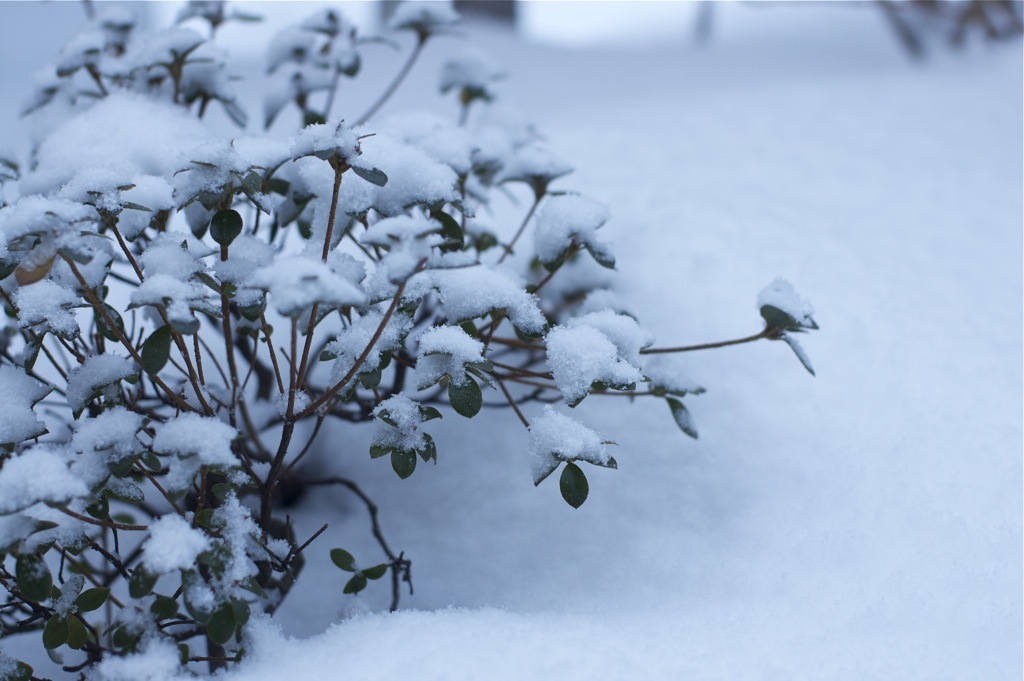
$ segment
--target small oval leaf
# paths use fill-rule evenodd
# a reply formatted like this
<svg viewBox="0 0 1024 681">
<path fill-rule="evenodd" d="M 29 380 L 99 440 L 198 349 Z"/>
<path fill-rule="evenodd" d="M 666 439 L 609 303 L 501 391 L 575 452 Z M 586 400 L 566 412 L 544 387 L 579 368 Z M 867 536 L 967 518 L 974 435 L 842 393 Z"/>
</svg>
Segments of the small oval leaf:
<svg viewBox="0 0 1024 681">
<path fill-rule="evenodd" d="M 157 581 L 158 576 L 149 572 L 145 568 L 140 566 L 135 569 L 129 580 L 129 594 L 133 599 L 137 599 L 145 597 L 151 592 Z"/>
<path fill-rule="evenodd" d="M 106 600 L 110 593 L 110 589 L 105 587 L 96 587 L 84 591 L 77 597 L 76 602 L 79 612 L 88 612 L 96 610 L 100 608 Z"/>
<path fill-rule="evenodd" d="M 681 401 L 670 398 L 666 398 L 674 419 L 679 428 L 686 434 L 695 439 L 699 437 L 691 415 Z"/>
<path fill-rule="evenodd" d="M 392 450 L 391 459 L 392 467 L 401 479 L 407 479 L 412 475 L 416 467 L 416 452 L 412 450 L 396 450 Z"/>
<path fill-rule="evenodd" d="M 50 598 L 53 584 L 50 571 L 44 560 L 35 554 L 23 553 L 16 558 L 16 581 L 19 589 L 25 598 L 38 603 Z"/>
<path fill-rule="evenodd" d="M 367 585 L 367 578 L 361 573 L 352 577 L 346 584 L 342 593 L 349 594 L 354 594 L 363 590 Z"/>
<path fill-rule="evenodd" d="M 560 478 L 560 490 L 564 500 L 574 508 L 579 508 L 587 499 L 589 492 L 589 485 L 585 475 L 580 467 L 571 462 L 567 462 Z"/>
<path fill-rule="evenodd" d="M 68 642 L 69 634 L 69 626 L 68 619 L 62 616 L 54 615 L 47 622 L 43 630 L 42 639 L 44 647 L 48 650 L 53 650 L 63 645 Z"/>
<path fill-rule="evenodd" d="M 342 570 L 349 572 L 355 572 L 356 568 L 354 557 L 348 552 L 340 548 L 335 548 L 330 551 L 330 557 L 333 563 Z"/>
<path fill-rule="evenodd" d="M 371 168 L 352 166 L 351 168 L 355 174 L 370 183 L 380 187 L 385 186 L 388 181 L 387 175 L 382 171 L 376 168 Z"/>
<path fill-rule="evenodd" d="M 481 389 L 477 383 L 472 379 L 467 377 L 466 381 L 459 386 L 449 382 L 448 391 L 449 401 L 456 412 L 467 418 L 471 418 L 480 412 L 483 402 Z"/>
<path fill-rule="evenodd" d="M 388 565 L 387 563 L 383 563 L 361 571 L 361 572 L 368 580 L 375 580 L 381 578 L 387 571 Z"/>
<path fill-rule="evenodd" d="M 241 234 L 243 226 L 243 221 L 241 215 L 236 211 L 232 209 L 223 209 L 214 214 L 210 224 L 210 235 L 220 246 L 227 247 Z"/>
<path fill-rule="evenodd" d="M 71 649 L 78 650 L 84 647 L 89 638 L 89 635 L 82 621 L 75 616 L 68 616 L 68 637 L 67 644 Z"/>
<path fill-rule="evenodd" d="M 151 375 L 157 375 L 169 360 L 171 343 L 171 330 L 169 326 L 165 325 L 154 331 L 144 343 L 141 351 L 142 369 Z"/>
<path fill-rule="evenodd" d="M 225 603 L 215 610 L 207 624 L 207 633 L 211 641 L 219 645 L 223 645 L 229 642 L 234 634 L 236 626 L 236 622 L 234 610 L 231 603 Z"/>
</svg>

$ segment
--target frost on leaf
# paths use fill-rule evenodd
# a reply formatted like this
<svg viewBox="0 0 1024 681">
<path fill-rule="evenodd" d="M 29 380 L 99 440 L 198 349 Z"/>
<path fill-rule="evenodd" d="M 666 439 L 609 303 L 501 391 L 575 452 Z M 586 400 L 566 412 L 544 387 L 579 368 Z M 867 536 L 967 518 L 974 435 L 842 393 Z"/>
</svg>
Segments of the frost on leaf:
<svg viewBox="0 0 1024 681">
<path fill-rule="evenodd" d="M 298 317 L 316 302 L 336 307 L 363 305 L 367 302 L 365 294 L 353 283 L 337 274 L 321 261 L 299 256 L 280 257 L 272 264 L 259 269 L 247 280 L 246 285 L 268 291 L 275 307 L 283 316 Z"/>
<path fill-rule="evenodd" d="M 590 325 L 581 324 L 571 327 L 563 326 L 555 327 L 546 337 L 548 363 L 555 381 L 568 406 L 576 406 L 585 398 L 595 383 L 618 389 L 632 389 L 636 383 L 643 381 L 644 377 L 639 368 L 625 359 L 616 344 L 597 328 Z"/>
<path fill-rule="evenodd" d="M 77 417 L 92 398 L 102 396 L 106 402 L 120 401 L 120 381 L 139 375 L 139 369 L 132 360 L 112 354 L 103 354 L 90 357 L 84 363 L 72 369 L 68 376 L 67 397 L 68 404 Z"/>
<path fill-rule="evenodd" d="M 490 369 L 490 362 L 482 357 L 484 346 L 482 342 L 470 336 L 460 327 L 442 326 L 429 329 L 419 338 L 419 353 L 416 367 L 417 385 L 420 390 L 430 387 L 446 376 L 451 385 L 460 386 L 472 380 L 467 375 L 467 367 L 475 367 L 478 371 Z"/>
<path fill-rule="evenodd" d="M 41 435 L 47 432 L 46 425 L 38 419 L 33 411 L 33 405 L 51 392 L 53 388 L 32 378 L 14 366 L 4 365 L 0 367 L 0 427 L 0 449 L 10 449 L 18 443 Z"/>
<path fill-rule="evenodd" d="M 614 257 L 607 245 L 597 239 L 596 231 L 609 219 L 606 205 L 578 195 L 566 194 L 550 197 L 544 204 L 537 215 L 534 239 L 536 252 L 542 263 L 549 269 L 553 269 L 564 260 L 572 246 L 585 248 L 599 264 L 609 268 L 614 267 Z"/>
<path fill-rule="evenodd" d="M 531 468 L 534 484 L 538 485 L 552 473 L 562 462 L 583 461 L 602 467 L 616 468 L 617 464 L 607 449 L 608 442 L 594 431 L 572 418 L 560 413 L 550 406 L 546 405 L 542 416 L 532 421 L 530 427 L 530 444 Z"/>
</svg>

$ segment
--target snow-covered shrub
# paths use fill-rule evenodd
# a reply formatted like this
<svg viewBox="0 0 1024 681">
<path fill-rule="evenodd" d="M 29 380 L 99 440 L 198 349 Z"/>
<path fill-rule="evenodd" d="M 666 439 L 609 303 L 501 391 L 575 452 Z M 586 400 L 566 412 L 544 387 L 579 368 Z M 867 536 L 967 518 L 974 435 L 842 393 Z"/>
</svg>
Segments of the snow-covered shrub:
<svg viewBox="0 0 1024 681">
<path fill-rule="evenodd" d="M 610 212 L 599 202 L 555 187 L 571 170 L 533 129 L 507 116 L 485 116 L 499 74 L 479 53 L 445 65 L 439 90 L 456 95 L 455 121 L 421 113 L 375 118 L 424 46 L 458 20 L 447 2 L 399 5 L 390 26 L 413 35 L 411 58 L 360 118 L 350 123 L 331 112 L 338 90 L 360 71 L 364 41 L 339 11 L 325 10 L 282 32 L 270 45 L 264 116 L 248 117 L 240 101 L 232 61 L 217 45 L 216 30 L 225 20 L 246 19 L 217 2 L 193 2 L 180 18 L 208 22 L 207 37 L 182 26 L 138 36 L 130 16 L 109 13 L 67 47 L 26 108 L 40 131 L 27 166 L 6 158 L 0 166 L 5 202 L 0 209 L 0 292 L 7 315 L 0 347 L 0 621 L 4 635 L 34 631 L 69 673 L 145 649 L 222 667 L 244 654 L 249 613 L 274 613 L 299 574 L 315 537 L 297 537 L 281 506 L 282 493 L 322 428 L 373 428 L 369 457 L 386 459 L 401 479 L 442 458 L 428 429 L 435 418 L 473 419 L 484 406 L 509 406 L 521 423 L 536 485 L 560 468 L 560 494 L 577 509 L 589 495 L 583 463 L 615 469 L 609 441 L 570 416 L 587 397 L 617 394 L 663 402 L 684 434 L 698 436 L 683 399 L 704 390 L 679 372 L 672 354 L 764 339 L 788 342 L 808 371 L 812 367 L 792 334 L 816 327 L 808 306 L 784 280 L 769 284 L 758 301 L 764 328 L 747 338 L 695 346 L 654 347 L 654 338 L 596 282 L 593 272 L 614 269 L 614 255 L 600 234 Z M 329 556 L 348 575 L 339 589 L 352 594 L 390 573 L 394 608 L 411 563 L 381 540 L 374 509 L 375 531 L 387 560 L 369 565 L 338 547 Z M 520 184 L 531 202 L 518 224 L 489 228 L 484 217 Z M 28 665 L 0 655 L 0 678 L 30 678 Z M 226 135 L 207 120 L 211 102 L 222 111 L 239 128 Z M 325 481 L 342 485 L 376 509 L 354 480 Z M 294 105 L 302 122 L 298 130 L 282 124 Z"/>
</svg>

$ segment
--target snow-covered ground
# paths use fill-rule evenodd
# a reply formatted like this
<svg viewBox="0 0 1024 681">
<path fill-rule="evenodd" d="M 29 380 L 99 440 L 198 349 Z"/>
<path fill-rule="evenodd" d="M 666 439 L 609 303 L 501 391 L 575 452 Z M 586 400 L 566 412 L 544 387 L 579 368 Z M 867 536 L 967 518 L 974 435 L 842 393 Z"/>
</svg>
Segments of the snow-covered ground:
<svg viewBox="0 0 1024 681">
<path fill-rule="evenodd" d="M 686 355 L 690 376 L 709 390 L 687 402 L 700 430 L 699 442 L 680 434 L 663 405 L 592 396 L 575 411 L 584 422 L 615 442 L 619 470 L 590 469 L 591 497 L 579 511 L 564 504 L 553 480 L 534 488 L 529 473 L 527 433 L 508 410 L 487 411 L 468 424 L 453 414 L 434 429 L 440 462 L 401 482 L 387 465 L 367 458 L 370 432 L 326 431 L 310 471 L 357 478 L 379 505 L 388 542 L 413 560 L 414 596 L 403 592 L 401 613 L 382 614 L 390 596 L 379 582 L 358 597 L 341 595 L 345 577 L 331 564 L 326 550 L 340 545 L 358 556 L 377 556 L 364 509 L 345 489 L 315 489 L 294 512 L 301 537 L 330 521 L 330 529 L 308 550 L 306 571 L 273 622 L 257 625 L 255 653 L 227 678 L 251 681 L 287 678 L 430 679 L 963 679 L 1014 680 L 1022 675 L 1022 56 L 1020 44 L 934 52 L 924 64 L 907 60 L 878 14 L 864 7 L 824 7 L 793 3 L 775 7 L 721 6 L 710 45 L 667 43 L 578 51 L 526 43 L 488 25 L 468 31 L 509 74 L 500 100 L 535 121 L 578 171 L 559 183 L 611 204 L 612 218 L 602 235 L 615 241 L 620 295 L 663 345 L 725 340 L 759 331 L 756 293 L 776 276 L 786 277 L 814 303 L 820 330 L 804 341 L 819 376 L 811 378 L 783 344 L 767 342 Z M 459 45 L 447 39 L 416 68 L 426 82 L 406 89 L 389 109 L 418 105 L 455 113 L 431 93 L 441 54 Z M 120 670 L 126 680 L 160 673 L 159 655 Z M 388 73 L 397 58 L 382 52 L 367 74 Z"/>
</svg>

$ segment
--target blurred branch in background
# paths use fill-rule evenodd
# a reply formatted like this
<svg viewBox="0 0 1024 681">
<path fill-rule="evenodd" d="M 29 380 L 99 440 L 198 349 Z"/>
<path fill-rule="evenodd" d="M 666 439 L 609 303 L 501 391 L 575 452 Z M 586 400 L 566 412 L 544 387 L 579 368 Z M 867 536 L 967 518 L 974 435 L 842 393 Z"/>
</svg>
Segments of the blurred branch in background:
<svg viewBox="0 0 1024 681">
<path fill-rule="evenodd" d="M 988 41 L 1000 41 L 1019 37 L 1024 31 L 1022 19 L 1022 3 L 1018 0 L 874 0 L 891 25 L 902 45 L 914 57 L 920 58 L 926 55 L 926 42 L 930 37 L 938 35 L 946 39 L 951 46 L 958 47 L 963 45 L 969 33 L 980 32 Z"/>
</svg>

